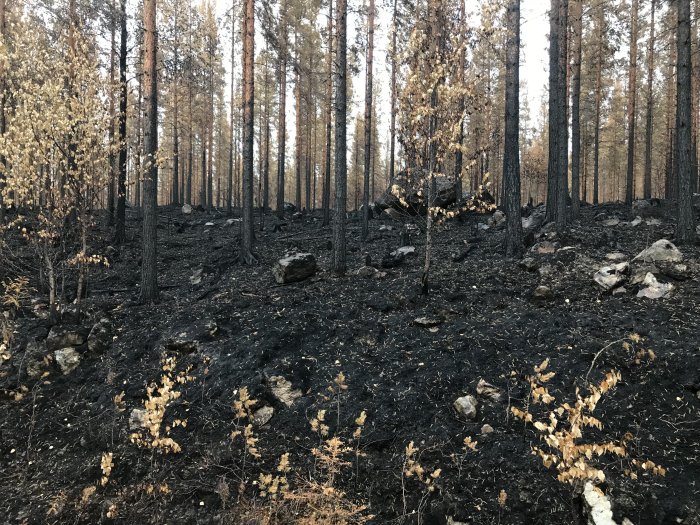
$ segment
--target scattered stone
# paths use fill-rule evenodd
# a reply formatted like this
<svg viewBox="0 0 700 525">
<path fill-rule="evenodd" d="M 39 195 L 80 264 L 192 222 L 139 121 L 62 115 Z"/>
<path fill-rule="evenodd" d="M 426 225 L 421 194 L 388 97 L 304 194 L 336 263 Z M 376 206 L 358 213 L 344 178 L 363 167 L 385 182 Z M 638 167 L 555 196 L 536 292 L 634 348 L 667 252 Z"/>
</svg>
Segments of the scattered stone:
<svg viewBox="0 0 700 525">
<path fill-rule="evenodd" d="M 292 383 L 281 376 L 271 376 L 268 381 L 273 396 L 281 403 L 288 407 L 292 406 L 294 402 L 302 396 L 301 390 L 297 389 L 293 389 Z"/>
<path fill-rule="evenodd" d="M 654 218 L 649 218 L 645 221 L 648 226 L 660 226 L 662 223 L 660 219 Z"/>
<path fill-rule="evenodd" d="M 612 252 L 614 253 L 609 253 L 605 255 L 606 259 L 612 262 L 618 263 L 624 261 L 628 259 L 627 255 L 621 252 Z"/>
<path fill-rule="evenodd" d="M 309 253 L 296 253 L 290 254 L 279 260 L 272 269 L 276 282 L 280 284 L 287 284 L 302 281 L 314 275 L 317 271 L 317 267 L 315 257 Z"/>
<path fill-rule="evenodd" d="M 477 414 L 478 403 L 476 399 L 471 395 L 467 395 L 456 399 L 453 405 L 458 414 L 463 417 L 467 419 L 475 419 Z"/>
<path fill-rule="evenodd" d="M 44 350 L 42 344 L 35 341 L 27 343 L 26 350 L 27 360 L 26 371 L 28 376 L 33 379 L 39 378 L 43 374 L 44 368 Z"/>
<path fill-rule="evenodd" d="M 445 322 L 441 319 L 437 318 L 430 318 L 425 316 L 414 319 L 413 323 L 420 327 L 427 328 L 431 328 L 439 325 Z"/>
<path fill-rule="evenodd" d="M 192 206 L 190 204 L 186 204 L 182 206 L 182 213 L 185 215 L 191 215 L 193 210 Z"/>
<path fill-rule="evenodd" d="M 215 223 L 211 222 L 207 222 L 203 225 L 206 227 L 211 227 L 215 226 Z"/>
<path fill-rule="evenodd" d="M 69 347 L 76 347 L 82 345 L 85 341 L 84 335 L 77 328 L 54 326 L 51 329 L 46 340 L 46 346 L 49 352 Z"/>
<path fill-rule="evenodd" d="M 372 278 L 379 279 L 387 276 L 387 272 L 382 272 L 373 267 L 369 266 L 363 266 L 355 272 L 357 276 L 365 278 Z"/>
<path fill-rule="evenodd" d="M 479 223 L 478 225 L 478 229 L 482 231 L 486 231 L 490 229 L 490 226 L 484 223 Z"/>
<path fill-rule="evenodd" d="M 192 285 L 197 285 L 201 283 L 202 281 L 203 272 L 203 268 L 199 268 L 190 276 L 189 280 Z"/>
<path fill-rule="evenodd" d="M 626 274 L 629 272 L 629 262 L 623 262 L 613 265 L 604 267 L 595 273 L 593 278 L 595 282 L 606 290 L 611 290 L 621 285 L 627 278 Z"/>
<path fill-rule="evenodd" d="M 497 387 L 489 383 L 482 378 L 479 381 L 476 388 L 476 391 L 478 395 L 486 398 L 494 402 L 499 402 L 502 397 L 502 391 Z"/>
<path fill-rule="evenodd" d="M 618 226 L 621 222 L 619 218 L 615 217 L 610 219 L 609 219 L 602 222 L 602 225 L 606 227 L 611 227 Z"/>
<path fill-rule="evenodd" d="M 553 266 L 550 264 L 545 264 L 540 267 L 537 270 L 540 276 L 544 277 L 548 276 L 552 274 L 554 270 Z"/>
<path fill-rule="evenodd" d="M 67 375 L 77 368 L 80 363 L 80 355 L 73 347 L 69 347 L 54 351 L 54 355 L 56 362 L 64 375 Z"/>
<path fill-rule="evenodd" d="M 226 226 L 232 226 L 241 222 L 241 219 L 239 218 L 231 218 L 226 220 Z"/>
<path fill-rule="evenodd" d="M 548 287 L 543 285 L 539 285 L 534 291 L 532 296 L 532 300 L 539 303 L 546 302 L 552 300 L 554 296 L 552 290 Z"/>
<path fill-rule="evenodd" d="M 643 219 L 639 216 L 637 216 L 633 221 L 628 224 L 632 227 L 636 227 L 642 223 L 643 221 Z"/>
<path fill-rule="evenodd" d="M 112 340 L 112 327 L 110 321 L 104 317 L 94 325 L 89 333 L 87 341 L 88 345 L 88 349 L 92 352 L 102 352 L 106 350 L 110 347 Z"/>
<path fill-rule="evenodd" d="M 546 211 L 543 205 L 542 207 L 539 207 L 532 212 L 530 216 L 521 218 L 523 230 L 534 230 L 538 229 L 543 225 L 546 215 Z"/>
<path fill-rule="evenodd" d="M 543 255 L 548 254 L 552 254 L 556 252 L 557 248 L 556 244 L 550 241 L 543 241 L 533 246 L 533 251 L 539 254 Z"/>
<path fill-rule="evenodd" d="M 387 225 L 382 224 L 379 229 L 379 231 L 393 231 L 393 226 Z"/>
<path fill-rule="evenodd" d="M 416 255 L 416 248 L 413 246 L 403 246 L 392 252 L 391 251 L 391 255 L 395 257 L 401 255 L 405 257 L 413 255 Z"/>
<path fill-rule="evenodd" d="M 602 491 L 591 482 L 589 481 L 585 484 L 583 493 L 584 509 L 588 521 L 588 525 L 617 525 L 613 518 L 611 503 Z"/>
<path fill-rule="evenodd" d="M 522 259 L 519 264 L 521 267 L 528 271 L 537 271 L 539 268 L 539 264 L 537 260 L 531 257 L 527 257 L 527 258 Z"/>
<path fill-rule="evenodd" d="M 504 223 L 506 219 L 506 216 L 504 212 L 500 210 L 496 210 L 493 214 L 488 221 L 488 225 L 491 227 L 497 227 Z"/>
<path fill-rule="evenodd" d="M 638 292 L 637 297 L 639 298 L 660 299 L 668 296 L 675 288 L 671 283 L 659 283 L 652 273 L 647 273 L 643 285 L 647 287 L 642 289 Z"/>
<path fill-rule="evenodd" d="M 655 262 L 659 261 L 672 262 L 681 262 L 683 259 L 683 255 L 673 243 L 665 239 L 662 239 L 657 241 L 637 255 L 633 260 L 633 262 L 639 261 L 644 262 Z"/>
<path fill-rule="evenodd" d="M 178 352 L 185 353 L 197 352 L 200 342 L 211 340 L 218 334 L 218 326 L 213 320 L 199 320 L 188 326 L 174 328 L 163 338 L 162 343 L 165 349 Z"/>
<path fill-rule="evenodd" d="M 494 432 L 494 430 L 492 426 L 488 424 L 484 424 L 481 428 L 481 433 L 482 435 L 486 435 L 490 434 Z"/>
<path fill-rule="evenodd" d="M 659 273 L 657 266 L 653 264 L 645 264 L 645 265 L 633 267 L 632 274 L 630 278 L 630 285 L 639 285 L 643 283 L 648 273 L 654 274 Z"/>
<path fill-rule="evenodd" d="M 146 428 L 147 425 L 148 413 L 145 409 L 136 408 L 131 411 L 128 424 L 131 430 L 135 430 L 139 429 Z"/>
<path fill-rule="evenodd" d="M 612 295 L 616 296 L 617 295 L 623 295 L 627 293 L 627 289 L 623 286 L 617 288 L 615 288 L 612 293 Z"/>
<path fill-rule="evenodd" d="M 261 427 L 268 423 L 272 418 L 274 414 L 274 408 L 270 406 L 264 406 L 254 412 L 252 424 L 257 427 Z"/>
</svg>

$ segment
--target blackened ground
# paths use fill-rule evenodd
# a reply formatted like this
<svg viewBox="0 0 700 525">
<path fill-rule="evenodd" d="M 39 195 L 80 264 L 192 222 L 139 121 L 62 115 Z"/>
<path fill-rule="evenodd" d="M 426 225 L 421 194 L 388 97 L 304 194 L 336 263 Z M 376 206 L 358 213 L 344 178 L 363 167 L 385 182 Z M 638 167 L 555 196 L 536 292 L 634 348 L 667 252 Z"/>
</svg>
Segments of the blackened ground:
<svg viewBox="0 0 700 525">
<path fill-rule="evenodd" d="M 595 414 L 606 425 L 602 431 L 590 430 L 586 440 L 618 441 L 631 432 L 630 458 L 603 458 L 595 463 L 608 475 L 603 488 L 613 501 L 616 521 L 628 517 L 634 524 L 700 523 L 700 292 L 697 247 L 683 248 L 691 273 L 670 298 L 654 301 L 636 298 L 635 288 L 614 296 L 598 287 L 591 278 L 612 250 L 633 256 L 657 239 L 672 237 L 673 219 L 660 210 L 661 226 L 603 226 L 600 214 L 631 221 L 635 215 L 623 206 L 584 207 L 581 219 L 560 244 L 571 249 L 533 256 L 540 270 L 530 271 L 502 256 L 503 230 L 478 230 L 487 217 L 476 215 L 448 222 L 436 230 L 430 295 L 420 295 L 424 236 L 412 234 L 418 254 L 380 279 L 330 274 L 330 230 L 309 216 L 273 232 L 271 216 L 265 231 L 257 233 L 258 267 L 237 265 L 238 222 L 227 224 L 227 216 L 199 213 L 186 217 L 176 208 L 162 208 L 159 235 L 159 273 L 163 300 L 156 306 L 138 305 L 140 223 L 134 217 L 129 223 L 129 242 L 114 255 L 109 269 L 95 273 L 81 326 L 87 327 L 105 316 L 113 323 L 115 339 L 110 349 L 96 355 L 84 351 L 82 364 L 67 377 L 48 361 L 44 379 L 28 379 L 23 357 L 27 342 L 44 339 L 51 325 L 26 311 L 20 315 L 12 358 L 0 370 L 0 480 L 0 522 L 5 523 L 236 523 L 236 497 L 241 468 L 241 445 L 232 441 L 234 392 L 246 385 L 259 403 L 275 407 L 273 420 L 256 431 L 263 459 L 248 462 L 247 477 L 273 471 L 278 457 L 288 451 L 295 471 L 292 487 L 316 473 L 310 450 L 319 443 L 308 422 L 322 408 L 328 409 L 331 432 L 348 438 L 361 411 L 368 412 L 360 448 L 364 455 L 343 473 L 340 484 L 351 499 L 369 504 L 375 523 L 446 523 L 448 517 L 463 523 L 544 524 L 576 523 L 581 517 L 580 502 L 530 450 L 541 442 L 536 431 L 511 416 L 510 406 L 524 407 L 530 390 L 525 377 L 547 357 L 555 373 L 549 389 L 559 402 L 573 401 L 600 349 L 589 379 L 598 382 L 609 369 L 620 370 L 623 381 L 601 400 Z M 166 421 L 186 417 L 188 426 L 171 431 L 183 452 L 164 456 L 130 444 L 128 421 L 131 409 L 143 406 L 146 385 L 161 377 L 160 357 L 169 336 L 184 329 L 196 334 L 197 350 L 176 353 L 179 370 L 191 364 L 193 380 L 168 410 Z M 367 254 L 376 263 L 398 246 L 400 222 L 372 220 L 370 241 L 359 243 L 359 223 L 350 223 L 350 271 L 363 267 Z M 283 287 L 275 284 L 270 267 L 288 251 L 313 252 L 321 269 L 316 278 Z M 502 402 L 481 401 L 475 421 L 462 420 L 453 408 L 454 399 L 474 392 L 482 378 L 503 390 Z M 405 447 L 412 441 L 419 449 L 420 462 L 427 472 L 442 468 L 435 491 L 428 495 L 415 479 L 402 480 Z M 291 408 L 275 401 L 268 387 L 269 376 L 283 376 L 304 394 Z M 82 490 L 100 481 L 100 456 L 112 451 L 114 465 L 108 484 L 81 504 Z M 641 472 L 636 482 L 623 475 L 633 459 L 651 460 L 667 469 L 665 478 Z M 348 390 L 341 396 L 340 409 L 322 398 L 339 371 L 347 377 Z M 536 304 L 530 295 L 541 284 L 553 291 L 553 299 Z M 443 321 L 432 331 L 413 322 L 421 316 Z M 146 486 L 168 484 L 168 494 L 148 494 Z M 478 442 L 476 452 L 464 452 L 463 441 L 468 435 Z M 475 247 L 461 263 L 452 260 L 467 244 Z M 635 332 L 645 339 L 626 348 L 622 342 Z M 655 358 L 634 359 L 641 348 L 654 350 Z M 126 410 L 119 412 L 113 398 L 123 391 Z M 18 402 L 10 394 L 23 386 L 27 390 Z M 489 424 L 495 432 L 482 436 L 482 425 Z M 225 483 L 230 485 L 230 498 L 220 496 Z M 214 322 L 218 331 L 212 336 L 205 335 Z M 117 518 L 106 518 L 113 503 Z M 508 498 L 499 505 L 501 490 Z"/>
</svg>

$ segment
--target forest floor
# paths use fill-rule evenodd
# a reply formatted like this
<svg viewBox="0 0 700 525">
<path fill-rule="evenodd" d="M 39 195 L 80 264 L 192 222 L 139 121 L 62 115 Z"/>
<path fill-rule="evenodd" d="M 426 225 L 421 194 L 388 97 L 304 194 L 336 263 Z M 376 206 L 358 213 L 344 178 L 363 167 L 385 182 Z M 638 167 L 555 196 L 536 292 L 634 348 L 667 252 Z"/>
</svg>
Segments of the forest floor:
<svg viewBox="0 0 700 525">
<path fill-rule="evenodd" d="M 580 499 L 571 485 L 557 481 L 557 471 L 531 452 L 534 445 L 546 448 L 539 431 L 514 416 L 510 408 L 529 409 L 537 420 L 546 420 L 551 407 L 576 401 L 576 390 L 601 381 L 609 370 L 620 371 L 622 381 L 602 396 L 593 415 L 603 423 L 602 429 L 584 427 L 582 443 L 625 443 L 627 456 L 594 456 L 589 463 L 606 473 L 601 487 L 612 501 L 615 520 L 636 524 L 700 523 L 700 248 L 682 247 L 687 274 L 657 277 L 676 286 L 668 299 L 637 298 L 638 286 L 627 285 L 627 293 L 608 293 L 592 280 L 610 252 L 621 252 L 630 259 L 658 239 L 672 239 L 674 219 L 660 207 L 651 210 L 661 224 L 628 225 L 638 212 L 618 205 L 582 208 L 581 218 L 551 253 L 528 253 L 526 263 L 502 257 L 503 228 L 479 229 L 489 216 L 468 215 L 436 228 L 430 294 L 420 294 L 424 238 L 415 232 L 410 240 L 418 255 L 374 278 L 355 275 L 369 256 L 376 263 L 399 246 L 400 223 L 387 218 L 371 220 L 369 241 L 359 242 L 359 222 L 349 223 L 349 273 L 341 278 L 331 273 L 330 229 L 321 227 L 318 215 L 287 223 L 283 229 L 258 232 L 256 249 L 260 264 L 248 268 L 237 264 L 238 223 L 227 224 L 228 216 L 162 208 L 159 234 L 159 282 L 164 287 L 159 305 L 138 304 L 140 222 L 130 217 L 127 243 L 117 252 L 105 240 L 95 251 L 109 254 L 110 268 L 96 271 L 81 313 L 64 316 L 63 329 L 80 334 L 73 344 L 81 359 L 76 369 L 64 376 L 54 362 L 55 328 L 36 303 L 17 312 L 15 341 L 0 361 L 0 523 L 97 523 L 158 524 L 263 523 L 253 516 L 285 505 L 262 497 L 255 485 L 261 472 L 275 474 L 279 457 L 288 452 L 290 464 L 287 517 L 302 514 L 316 483 L 327 481 L 326 463 L 311 451 L 324 442 L 311 424 L 323 408 L 329 436 L 338 435 L 349 447 L 334 479 L 333 506 L 347 501 L 366 506 L 372 523 L 583 524 Z M 160 453 L 171 441 L 152 448 L 153 436 L 141 429 L 142 446 L 131 441 L 133 409 L 144 408 L 148 386 L 166 375 L 183 380 L 151 395 L 151 405 L 168 402 L 158 437 L 175 440 L 179 453 Z M 320 270 L 314 277 L 292 285 L 277 285 L 270 268 L 289 251 L 313 252 Z M 260 406 L 275 409 L 268 423 L 261 415 L 253 429 L 257 459 L 232 432 L 247 425 L 231 408 L 244 386 Z M 546 359 L 554 376 L 545 384 L 556 401 L 549 407 L 533 402 L 528 376 Z M 467 394 L 479 401 L 476 415 L 472 420 L 456 412 L 453 401 Z M 91 351 L 83 341 L 90 328 L 102 318 L 107 337 Z M 405 448 L 412 442 L 426 482 L 405 475 L 412 465 Z M 300 396 L 286 404 L 273 392 L 289 380 L 291 393 Z M 666 469 L 663 477 L 633 465 L 649 460 Z M 360 439 L 352 439 L 362 410 L 366 412 Z M 104 481 L 100 458 L 111 452 Z M 476 392 L 481 379 L 498 389 Z M 540 298 L 532 294 L 540 284 L 551 289 Z M 622 222 L 614 226 L 604 221 L 617 216 Z M 343 373 L 346 390 L 334 381 Z M 465 437 L 476 443 L 475 450 L 465 446 Z M 163 365 L 163 355 L 176 359 Z"/>
</svg>

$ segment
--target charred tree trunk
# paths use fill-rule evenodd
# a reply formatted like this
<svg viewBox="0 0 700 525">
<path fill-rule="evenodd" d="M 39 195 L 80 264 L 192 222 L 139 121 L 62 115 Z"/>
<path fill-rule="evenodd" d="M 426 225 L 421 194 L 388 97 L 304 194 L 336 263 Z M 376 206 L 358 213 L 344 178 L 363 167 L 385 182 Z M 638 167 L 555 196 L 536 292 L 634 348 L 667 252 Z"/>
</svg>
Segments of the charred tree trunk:
<svg viewBox="0 0 700 525">
<path fill-rule="evenodd" d="M 322 225 L 327 226 L 330 222 L 331 166 L 331 154 L 332 140 L 331 136 L 332 128 L 333 80 L 333 1 L 329 0 L 329 12 L 327 28 L 328 34 L 327 73 L 327 87 L 326 100 L 325 135 L 324 161 L 323 176 L 323 189 L 322 198 L 323 218 Z"/>
<path fill-rule="evenodd" d="M 369 204 L 370 176 L 372 152 L 372 109 L 373 87 L 373 69 L 374 35 L 375 3 L 374 0 L 369 0 L 368 27 L 368 36 L 366 68 L 365 108 L 364 149 L 364 176 L 363 199 L 362 228 L 361 236 L 363 241 L 367 239 L 369 231 Z"/>
<path fill-rule="evenodd" d="M 646 119 L 644 176 L 643 187 L 643 199 L 651 199 L 652 171 L 652 147 L 653 125 L 653 107 L 654 103 L 653 92 L 654 62 L 655 28 L 655 16 L 656 0 L 651 0 L 651 13 L 650 34 L 648 44 L 648 68 L 646 92 Z"/>
<path fill-rule="evenodd" d="M 625 200 L 626 205 L 631 205 L 634 198 L 635 188 L 635 175 L 634 171 L 635 151 L 636 111 L 636 91 L 637 69 L 638 14 L 639 8 L 639 0 L 632 0 L 631 24 L 628 89 L 627 117 L 628 135 L 627 140 L 628 144 L 627 153 L 627 170 Z"/>
<path fill-rule="evenodd" d="M 279 108 L 278 133 L 277 184 L 277 213 L 281 218 L 284 214 L 285 181 L 286 135 L 286 92 L 287 58 L 287 0 L 282 0 L 280 8 L 280 33 L 279 66 Z"/>
<path fill-rule="evenodd" d="M 118 138 L 120 146 L 118 157 L 118 182 L 115 242 L 120 245 L 125 239 L 125 220 L 127 165 L 127 146 L 126 142 L 128 90 L 127 79 L 127 21 L 126 0 L 121 0 L 120 25 L 120 45 L 119 66 L 120 88 L 120 101 L 118 131 Z"/>
<path fill-rule="evenodd" d="M 243 203 L 241 244 L 239 256 L 241 263 L 250 265 L 256 263 L 257 259 L 253 253 L 252 248 L 254 235 L 253 228 L 253 169 L 254 111 L 254 0 L 245 0 L 245 19 L 243 43 L 243 163 Z"/>
<path fill-rule="evenodd" d="M 582 0 L 574 0 L 573 4 L 572 23 L 573 51 L 572 76 L 571 80 L 572 86 L 572 186 L 571 194 L 572 200 L 572 219 L 578 218 L 580 210 L 580 179 L 581 157 L 581 132 L 580 115 L 581 81 L 582 39 L 582 19 L 583 15 L 582 6 Z"/>
<path fill-rule="evenodd" d="M 158 147 L 157 64 L 156 2 L 156 0 L 144 0 L 144 46 L 145 50 L 144 67 L 144 80 L 146 123 L 144 138 L 147 168 L 144 180 L 143 254 L 142 259 L 141 294 L 141 303 L 154 303 L 158 298 L 157 263 L 157 203 L 158 171 L 156 159 Z"/>
<path fill-rule="evenodd" d="M 346 154 L 347 78 L 347 5 L 346 0 L 336 0 L 336 47 L 337 53 L 335 83 L 335 119 L 336 123 L 335 136 L 335 211 L 333 235 L 333 271 L 339 274 L 344 274 L 347 267 L 346 242 L 347 171 Z"/>
</svg>

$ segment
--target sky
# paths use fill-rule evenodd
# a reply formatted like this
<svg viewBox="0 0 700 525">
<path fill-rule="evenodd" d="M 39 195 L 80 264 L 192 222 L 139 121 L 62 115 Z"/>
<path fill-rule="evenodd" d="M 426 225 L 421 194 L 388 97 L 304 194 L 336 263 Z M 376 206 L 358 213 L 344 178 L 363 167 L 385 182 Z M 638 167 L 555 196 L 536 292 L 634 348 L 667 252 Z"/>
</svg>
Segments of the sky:
<svg viewBox="0 0 700 525">
<path fill-rule="evenodd" d="M 547 55 L 549 23 L 547 12 L 549 3 L 542 0 L 523 0 L 521 4 L 521 67 L 520 71 L 521 85 L 521 100 L 527 99 L 533 121 L 537 118 L 542 97 L 545 92 L 548 79 L 547 64 Z M 391 12 L 381 0 L 377 2 L 377 25 L 375 31 L 374 82 L 378 89 L 378 130 L 380 142 L 385 143 L 388 136 L 390 99 L 389 78 L 389 70 L 387 66 L 388 35 L 391 21 Z M 361 74 L 353 80 L 354 94 L 353 106 L 349 109 L 353 116 L 363 113 L 365 76 L 363 63 L 361 67 Z M 348 43 L 355 42 L 355 30 L 363 24 L 351 13 L 348 18 Z M 221 17 L 231 7 L 231 0 L 214 0 L 217 6 L 217 12 Z M 479 5 L 479 0 L 466 0 L 467 11 L 476 11 Z M 230 57 L 230 42 L 226 35 L 223 40 L 224 46 L 224 57 Z M 293 104 L 288 104 L 288 121 L 293 123 Z M 290 129 L 289 143 L 293 144 L 294 129 Z M 293 84 L 289 81 L 288 86 L 289 92 L 288 97 L 292 95 Z M 349 121 L 348 132 L 352 133 L 354 126 Z M 262 42 L 257 38 L 256 47 L 260 49 Z"/>
</svg>

